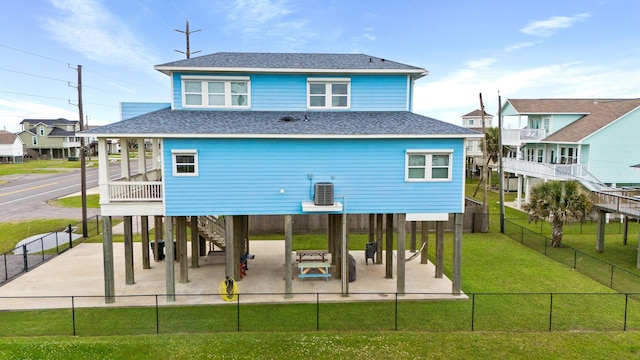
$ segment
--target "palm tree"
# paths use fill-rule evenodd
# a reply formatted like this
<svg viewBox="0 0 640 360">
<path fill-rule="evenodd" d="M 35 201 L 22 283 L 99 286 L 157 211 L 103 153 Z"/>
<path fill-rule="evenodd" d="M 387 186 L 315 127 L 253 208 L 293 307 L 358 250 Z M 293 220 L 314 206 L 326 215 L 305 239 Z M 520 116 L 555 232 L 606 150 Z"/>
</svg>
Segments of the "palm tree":
<svg viewBox="0 0 640 360">
<path fill-rule="evenodd" d="M 578 181 L 574 180 L 568 181 L 550 181 L 539 184 L 531 189 L 530 200 L 523 208 L 529 214 L 529 221 L 535 222 L 548 218 L 552 226 L 552 247 L 561 247 L 563 232 L 563 226 L 565 222 L 579 221 L 583 222 L 588 214 L 591 210 L 593 205 L 587 191 L 582 186 Z"/>
</svg>

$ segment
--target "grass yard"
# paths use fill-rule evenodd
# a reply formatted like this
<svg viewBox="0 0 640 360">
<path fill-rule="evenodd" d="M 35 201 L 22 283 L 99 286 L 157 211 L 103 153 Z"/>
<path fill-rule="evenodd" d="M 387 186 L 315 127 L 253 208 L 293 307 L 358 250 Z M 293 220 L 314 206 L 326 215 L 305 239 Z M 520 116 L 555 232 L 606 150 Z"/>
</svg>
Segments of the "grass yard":
<svg viewBox="0 0 640 360">
<path fill-rule="evenodd" d="M 53 160 L 27 160 L 23 163 L 11 164 L 0 164 L 0 176 L 23 174 L 36 174 L 55 173 L 73 169 L 80 169 L 80 161 L 69 161 L 66 159 L 55 159 Z M 86 166 L 88 167 L 97 166 L 97 160 L 86 160 Z"/>
<path fill-rule="evenodd" d="M 399 301 L 397 309 L 394 302 L 296 304 L 286 305 L 240 305 L 218 306 L 162 306 L 156 314 L 155 308 L 92 308 L 53 310 L 0 312 L 0 359 L 36 359 L 274 359 L 298 357 L 318 359 L 368 358 L 401 359 L 485 359 L 489 358 L 532 359 L 634 358 L 640 356 L 640 303 L 614 291 L 558 262 L 514 241 L 499 233 L 498 193 L 489 192 L 491 234 L 464 234 L 462 277 L 464 292 L 473 296 L 473 301 Z M 634 268 L 637 245 L 637 228 L 630 227 L 629 244 L 622 246 L 616 224 L 608 224 L 605 254 L 596 254 Z M 574 225 L 567 228 L 565 242 L 571 246 L 587 249 L 595 247 L 595 235 L 586 225 L 581 229 Z M 317 235 L 294 235 L 295 249 L 311 249 L 326 246 L 326 237 Z M 548 229 L 548 224 L 528 224 L 525 214 L 506 207 L 506 217 L 533 230 Z M 444 273 L 450 276 L 452 269 L 452 234 L 445 233 Z M 350 248 L 362 249 L 368 238 L 366 234 L 349 234 Z M 435 253 L 434 237 L 430 235 L 428 251 L 432 260 Z M 72 315 L 80 338 L 69 336 L 73 330 Z M 251 239 L 282 239 L 281 235 L 255 237 Z M 466 185 L 469 195 L 475 190 L 475 183 Z M 506 194 L 505 201 L 513 201 L 514 194 Z M 622 332 L 623 320 L 630 331 Z M 472 315 L 474 320 L 474 332 L 470 332 Z M 102 241 L 98 235 L 89 241 Z M 562 260 L 570 255 L 558 253 Z M 550 320 L 554 331 L 548 332 Z M 552 307 L 553 317 L 548 316 Z"/>
</svg>

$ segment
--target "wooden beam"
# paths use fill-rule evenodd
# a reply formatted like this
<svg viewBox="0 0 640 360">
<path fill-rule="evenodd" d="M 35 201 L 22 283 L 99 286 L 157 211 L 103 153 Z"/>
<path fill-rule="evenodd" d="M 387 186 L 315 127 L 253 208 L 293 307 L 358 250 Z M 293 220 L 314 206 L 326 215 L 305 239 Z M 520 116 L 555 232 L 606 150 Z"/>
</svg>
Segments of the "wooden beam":
<svg viewBox="0 0 640 360">
<path fill-rule="evenodd" d="M 341 220 L 341 250 L 342 262 L 341 260 L 342 267 L 341 271 L 342 289 L 342 296 L 349 296 L 349 251 L 347 231 L 347 213 L 340 214 Z"/>
<path fill-rule="evenodd" d="M 133 235 L 132 216 L 124 216 L 123 220 L 124 230 L 124 249 L 125 271 L 125 284 L 130 285 L 135 283 L 134 278 L 134 270 L 133 247 Z"/>
<path fill-rule="evenodd" d="M 429 226 L 429 222 L 427 221 L 422 221 L 421 223 L 421 246 L 423 245 L 422 244 L 426 244 L 423 251 L 420 256 L 421 265 L 422 264 L 427 264 L 428 262 L 428 240 Z"/>
<path fill-rule="evenodd" d="M 623 245 L 627 246 L 628 232 L 628 216 L 626 215 L 621 215 L 624 223 L 623 234 Z"/>
<path fill-rule="evenodd" d="M 164 218 L 164 229 L 165 259 L 166 295 L 166 302 L 175 302 L 175 277 L 174 264 L 175 250 L 173 244 L 174 235 L 173 234 L 173 218 L 169 216 Z"/>
<path fill-rule="evenodd" d="M 454 213 L 454 230 L 453 253 L 453 264 L 452 291 L 452 295 L 461 295 L 461 274 L 462 252 L 463 221 L 463 213 Z"/>
<path fill-rule="evenodd" d="M 234 225 L 234 216 L 225 216 L 225 275 L 234 279 L 234 280 L 238 280 L 238 274 L 239 270 L 236 264 L 235 260 L 236 256 L 235 252 Z"/>
<path fill-rule="evenodd" d="M 199 268 L 199 258 L 201 253 L 200 246 L 200 242 L 198 224 L 198 216 L 191 216 L 190 221 L 190 229 L 191 251 L 191 268 Z"/>
<path fill-rule="evenodd" d="M 376 260 L 376 264 L 382 264 L 382 256 L 383 256 L 382 252 L 383 246 L 382 247 L 383 239 L 383 224 L 384 220 L 383 214 L 376 214 L 376 239 L 377 245 Z"/>
<path fill-rule="evenodd" d="M 293 264 L 292 257 L 292 215 L 285 215 L 284 218 L 285 247 L 285 298 L 293 298 L 292 287 L 292 268 Z"/>
<path fill-rule="evenodd" d="M 386 242 L 385 246 L 386 250 L 385 269 L 385 278 L 389 279 L 393 278 L 393 239 L 394 227 L 393 214 L 386 214 Z"/>
<path fill-rule="evenodd" d="M 187 224 L 185 216 L 177 216 L 176 219 L 176 236 L 179 258 L 179 283 L 188 283 L 188 268 L 187 239 Z"/>
<path fill-rule="evenodd" d="M 443 257 L 444 235 L 444 222 L 440 221 L 436 221 L 436 251 L 435 274 L 435 278 L 443 278 Z"/>
<path fill-rule="evenodd" d="M 153 242 L 154 249 L 153 254 L 154 252 L 154 261 L 157 262 L 159 261 L 158 255 L 159 257 L 158 241 L 162 239 L 163 239 L 163 216 L 154 216 L 154 244 Z"/>
<path fill-rule="evenodd" d="M 103 234 L 103 261 L 104 275 L 105 297 L 105 304 L 115 303 L 115 286 L 113 243 L 112 228 L 112 216 L 102 216 Z"/>
<path fill-rule="evenodd" d="M 404 295 L 406 291 L 406 266 L 405 262 L 406 256 L 406 214 L 402 213 L 398 213 L 397 216 L 397 285 L 397 291 L 398 295 Z"/>
<path fill-rule="evenodd" d="M 149 244 L 149 231 L 148 220 L 149 220 L 148 216 L 141 216 L 141 237 L 142 253 L 142 257 L 143 269 L 151 269 L 150 263 Z"/>
<path fill-rule="evenodd" d="M 415 221 L 411 221 L 410 228 L 410 251 L 414 254 L 417 250 L 416 243 L 417 223 Z"/>
</svg>

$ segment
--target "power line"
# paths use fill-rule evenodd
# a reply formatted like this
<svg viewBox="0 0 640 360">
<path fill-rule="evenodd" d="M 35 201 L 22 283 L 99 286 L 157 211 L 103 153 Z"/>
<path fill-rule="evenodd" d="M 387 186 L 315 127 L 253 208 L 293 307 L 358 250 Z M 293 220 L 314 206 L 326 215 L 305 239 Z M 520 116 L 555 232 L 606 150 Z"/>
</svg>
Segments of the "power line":
<svg viewBox="0 0 640 360">
<path fill-rule="evenodd" d="M 28 73 L 23 72 L 19 71 L 2 68 L 0 68 L 0 70 L 28 76 L 36 77 L 54 81 L 64 82 L 66 83 L 70 83 L 68 80 L 53 78 L 45 76 Z"/>
<path fill-rule="evenodd" d="M 6 45 L 0 44 L 0 47 L 2 47 L 15 51 L 20 52 L 34 56 L 46 59 L 52 61 L 67 64 L 69 64 L 69 62 L 58 59 L 53 58 L 41 55 L 23 50 L 12 47 Z"/>
</svg>

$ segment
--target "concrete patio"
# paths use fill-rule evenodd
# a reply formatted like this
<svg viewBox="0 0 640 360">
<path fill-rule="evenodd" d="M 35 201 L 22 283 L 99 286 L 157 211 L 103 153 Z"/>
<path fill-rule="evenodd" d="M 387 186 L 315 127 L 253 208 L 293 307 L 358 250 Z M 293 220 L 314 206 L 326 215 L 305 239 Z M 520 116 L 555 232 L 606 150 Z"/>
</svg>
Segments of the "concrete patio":
<svg viewBox="0 0 640 360">
<path fill-rule="evenodd" d="M 189 283 L 179 283 L 179 267 L 176 262 L 176 301 L 166 301 L 165 260 L 158 262 L 151 261 L 151 269 L 142 269 L 141 243 L 134 244 L 134 264 L 135 284 L 125 285 L 124 247 L 122 243 L 114 243 L 115 284 L 116 302 L 105 305 L 104 290 L 102 244 L 81 244 L 6 284 L 0 288 L 0 309 L 70 308 L 72 304 L 76 307 L 124 306 L 160 305 L 221 304 L 226 303 L 219 294 L 219 284 L 225 279 L 224 256 L 216 255 L 200 257 L 200 267 L 188 269 Z M 255 241 L 251 242 L 251 252 L 256 258 L 249 260 L 247 274 L 242 280 L 237 282 L 241 303 L 275 303 L 373 301 L 395 301 L 397 284 L 394 265 L 394 279 L 385 279 L 385 265 L 366 265 L 364 251 L 350 251 L 357 263 L 356 272 L 357 279 L 349 284 L 349 296 L 341 295 L 341 280 L 333 276 L 327 281 L 323 279 L 299 279 L 297 266 L 294 262 L 293 297 L 285 297 L 284 266 L 284 250 L 285 244 L 283 240 Z M 434 264 L 420 264 L 418 258 L 406 263 L 406 294 L 397 296 L 399 300 L 467 300 L 465 295 L 451 295 L 452 283 L 447 277 L 436 279 Z"/>
</svg>

